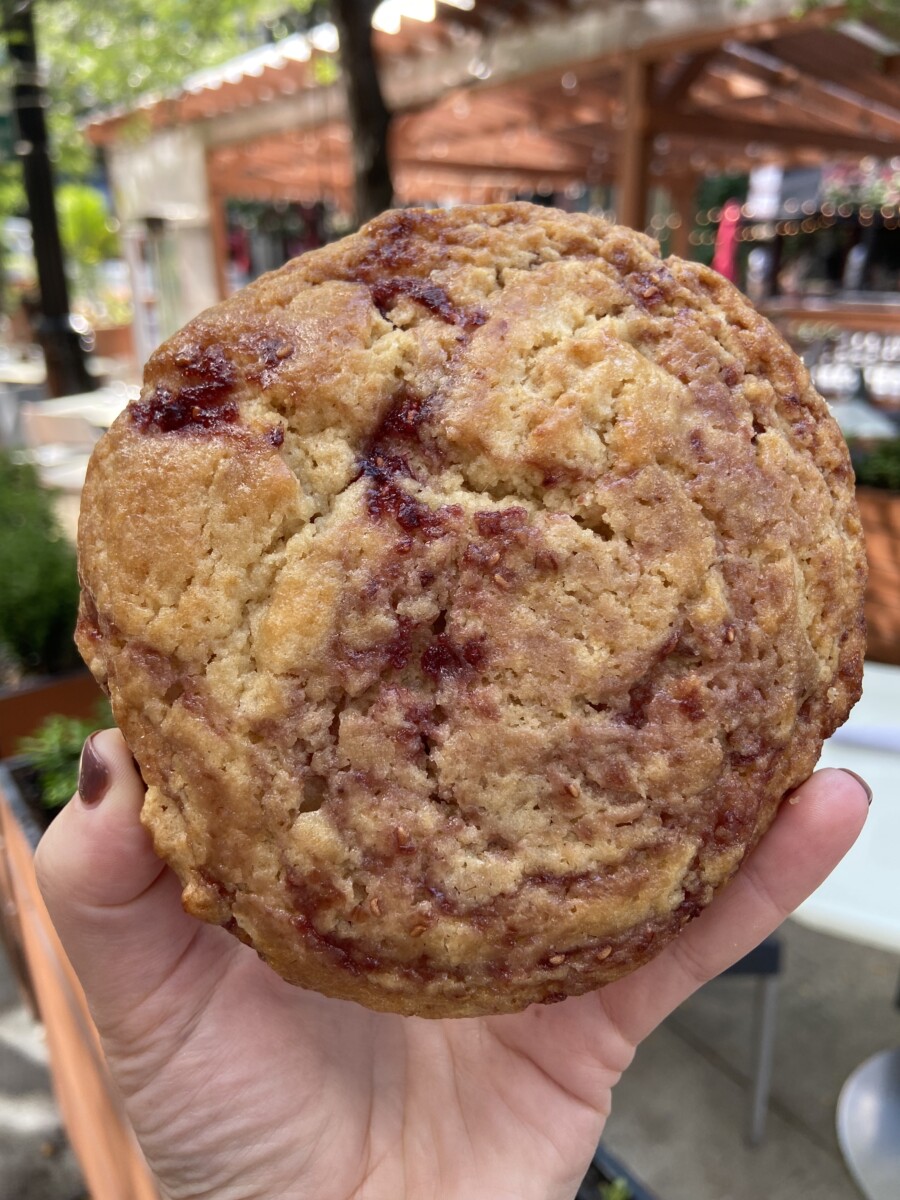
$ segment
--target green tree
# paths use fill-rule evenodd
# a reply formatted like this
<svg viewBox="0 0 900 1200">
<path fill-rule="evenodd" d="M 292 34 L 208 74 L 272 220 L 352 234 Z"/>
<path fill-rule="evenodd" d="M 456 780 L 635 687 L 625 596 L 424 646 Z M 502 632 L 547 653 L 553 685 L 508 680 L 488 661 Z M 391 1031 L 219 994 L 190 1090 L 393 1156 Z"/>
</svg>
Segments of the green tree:
<svg viewBox="0 0 900 1200">
<path fill-rule="evenodd" d="M 119 254 L 119 240 L 104 194 L 96 188 L 81 183 L 65 183 L 57 189 L 56 198 L 62 240 L 75 293 L 80 294 L 90 293 L 95 285 L 97 269 L 100 263 Z"/>
<path fill-rule="evenodd" d="M 98 110 L 132 106 L 140 96 L 170 92 L 194 71 L 221 63 L 262 43 L 288 35 L 303 22 L 305 14 L 316 5 L 316 0 L 36 0 L 34 7 L 39 54 L 45 70 L 49 98 L 48 121 L 58 179 L 86 183 L 96 171 L 96 156 L 81 128 L 88 115 Z M 0 164 L 0 218 L 26 211 L 18 162 Z M 10 72 L 4 48 L 0 48 L 0 86 L 8 86 Z"/>
<path fill-rule="evenodd" d="M 92 155 L 79 126 L 87 114 L 98 110 L 132 105 L 139 96 L 164 93 L 178 87 L 191 72 L 219 64 L 266 41 L 288 35 L 311 4 L 308 0 L 46 0 L 35 5 L 40 53 L 47 65 L 51 129 L 61 174 L 82 179 L 91 167 Z"/>
<path fill-rule="evenodd" d="M 144 94 L 164 94 L 178 87 L 191 72 L 223 62 L 268 40 L 276 40 L 294 31 L 312 11 L 321 17 L 322 0 L 32 0 L 39 53 L 49 98 L 48 126 L 57 182 L 87 183 L 97 175 L 97 155 L 82 132 L 86 116 L 100 109 L 130 108 Z M 28 215 L 19 161 L 0 163 L 0 244 L 4 219 L 13 215 Z M 8 90 L 12 75 L 5 44 L 0 38 L 0 92 Z M 69 270 L 77 287 L 84 263 L 69 257 Z M 29 0 L 0 0 L 2 6 Z"/>
<path fill-rule="evenodd" d="M 140 94 L 161 94 L 178 87 L 191 72 L 218 64 L 267 40 L 276 40 L 294 31 L 307 15 L 320 20 L 331 11 L 340 29 L 347 69 L 350 115 L 353 132 L 357 217 L 365 220 L 391 203 L 392 189 L 387 157 L 388 114 L 380 90 L 372 52 L 370 21 L 378 0 L 248 0 L 93 0 L 47 0 L 37 6 L 39 43 L 49 71 L 50 127 L 62 175 L 84 179 L 91 167 L 91 153 L 78 124 L 90 112 L 132 104 Z"/>
</svg>

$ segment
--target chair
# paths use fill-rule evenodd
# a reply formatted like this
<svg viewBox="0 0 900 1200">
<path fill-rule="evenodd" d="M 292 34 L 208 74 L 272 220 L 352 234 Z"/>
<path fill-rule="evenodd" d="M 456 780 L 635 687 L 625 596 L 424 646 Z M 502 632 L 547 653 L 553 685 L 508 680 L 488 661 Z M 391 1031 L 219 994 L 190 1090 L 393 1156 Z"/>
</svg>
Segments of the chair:
<svg viewBox="0 0 900 1200">
<path fill-rule="evenodd" d="M 843 1085 L 838 1100 L 836 1122 L 838 1139 L 843 1156 L 852 1176 L 867 1200 L 896 1200 L 900 1186 L 900 1047 L 881 1051 L 857 1067 Z"/>
<path fill-rule="evenodd" d="M 753 1087 L 748 1119 L 747 1136 L 750 1145 L 758 1146 L 764 1137 L 772 1075 L 776 1027 L 779 974 L 781 970 L 781 944 L 777 934 L 773 934 L 742 959 L 724 972 L 723 976 L 740 976 L 749 975 L 758 977 L 754 1027 L 755 1062 Z"/>
</svg>

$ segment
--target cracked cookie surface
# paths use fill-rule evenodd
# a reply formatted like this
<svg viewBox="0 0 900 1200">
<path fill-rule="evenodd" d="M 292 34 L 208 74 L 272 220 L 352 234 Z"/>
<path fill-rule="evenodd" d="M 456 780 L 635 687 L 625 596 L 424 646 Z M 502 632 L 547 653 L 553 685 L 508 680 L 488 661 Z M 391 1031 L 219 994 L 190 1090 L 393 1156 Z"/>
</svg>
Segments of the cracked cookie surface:
<svg viewBox="0 0 900 1200">
<path fill-rule="evenodd" d="M 83 598 L 77 638 L 149 783 L 143 818 L 159 852 L 182 878 L 186 908 L 249 942 L 286 980 L 381 1009 L 434 1017 L 504 1012 L 596 988 L 645 962 L 710 901 L 769 825 L 784 794 L 810 774 L 822 743 L 859 697 L 865 566 L 847 448 L 799 361 L 734 288 L 705 267 L 660 257 L 649 239 L 595 218 L 514 205 L 386 213 L 352 237 L 290 263 L 194 320 L 153 354 L 141 394 L 96 448 L 84 492 L 79 540 Z"/>
</svg>

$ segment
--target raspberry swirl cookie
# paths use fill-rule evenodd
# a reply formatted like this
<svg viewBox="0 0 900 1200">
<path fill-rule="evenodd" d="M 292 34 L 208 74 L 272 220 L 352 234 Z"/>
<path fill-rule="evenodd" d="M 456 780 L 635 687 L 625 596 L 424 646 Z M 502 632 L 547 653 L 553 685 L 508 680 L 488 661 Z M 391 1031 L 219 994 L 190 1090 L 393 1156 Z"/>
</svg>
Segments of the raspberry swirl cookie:
<svg viewBox="0 0 900 1200">
<path fill-rule="evenodd" d="M 349 238 L 290 263 L 195 319 L 153 354 L 142 391 L 96 448 L 85 487 L 80 532 L 80 650 L 103 686 L 149 786 L 142 817 L 160 854 L 182 879 L 186 909 L 235 933 L 290 982 L 378 1009 L 436 1017 L 508 1012 L 593 989 L 643 964 L 695 917 L 738 868 L 860 694 L 865 563 L 847 448 L 800 361 L 733 287 L 704 266 L 666 258 L 649 238 L 591 217 L 513 203 L 495 207 L 386 213 Z"/>
</svg>

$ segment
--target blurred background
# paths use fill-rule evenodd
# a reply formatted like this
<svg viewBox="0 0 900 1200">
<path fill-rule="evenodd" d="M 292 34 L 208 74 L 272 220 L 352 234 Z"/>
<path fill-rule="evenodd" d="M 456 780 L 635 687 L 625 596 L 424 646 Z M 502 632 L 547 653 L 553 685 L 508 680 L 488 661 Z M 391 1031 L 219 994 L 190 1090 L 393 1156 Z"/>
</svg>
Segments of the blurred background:
<svg viewBox="0 0 900 1200">
<path fill-rule="evenodd" d="M 687 1200 L 900 1198 L 900 1015 L 895 1003 L 900 947 L 900 812 L 900 0 L 243 0 L 2 0 L 0 52 L 0 874 L 0 1200 L 151 1197 L 155 1194 L 106 1081 L 80 995 L 42 914 L 29 861 L 41 827 L 70 795 L 85 732 L 110 717 L 70 645 L 77 594 L 73 542 L 84 472 L 93 445 L 139 388 L 142 366 L 156 345 L 191 317 L 287 259 L 345 234 L 386 207 L 523 200 L 617 219 L 658 239 L 663 251 L 710 264 L 745 291 L 803 357 L 851 446 L 870 561 L 869 646 L 863 702 L 823 754 L 877 783 L 871 825 L 846 864 L 763 954 L 698 995 L 649 1040 L 625 1085 L 581 1198 Z"/>
</svg>

